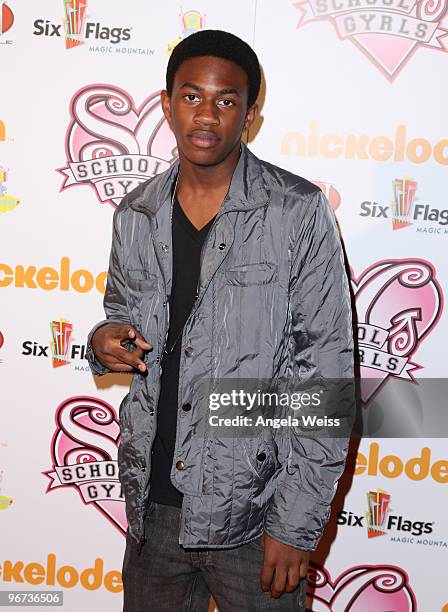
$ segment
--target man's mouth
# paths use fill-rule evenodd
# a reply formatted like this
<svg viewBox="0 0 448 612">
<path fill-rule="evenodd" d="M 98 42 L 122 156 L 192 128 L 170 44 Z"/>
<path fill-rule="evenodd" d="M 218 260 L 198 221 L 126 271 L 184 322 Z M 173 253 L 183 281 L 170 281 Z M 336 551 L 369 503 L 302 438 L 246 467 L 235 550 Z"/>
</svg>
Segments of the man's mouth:
<svg viewBox="0 0 448 612">
<path fill-rule="evenodd" d="M 210 148 L 216 145 L 221 140 L 217 135 L 210 131 L 204 130 L 195 130 L 188 135 L 188 137 L 192 143 L 196 146 L 200 148 Z"/>
</svg>

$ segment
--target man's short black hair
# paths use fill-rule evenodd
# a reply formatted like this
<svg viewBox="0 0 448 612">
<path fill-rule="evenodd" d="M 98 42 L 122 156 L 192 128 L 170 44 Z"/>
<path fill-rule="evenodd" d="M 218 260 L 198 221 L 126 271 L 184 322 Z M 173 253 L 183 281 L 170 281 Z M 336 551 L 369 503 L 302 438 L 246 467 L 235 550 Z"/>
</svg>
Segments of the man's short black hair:
<svg viewBox="0 0 448 612">
<path fill-rule="evenodd" d="M 171 96 L 175 74 L 182 63 L 191 58 L 202 56 L 212 56 L 232 61 L 239 66 L 246 72 L 248 83 L 248 108 L 254 103 L 259 93 L 261 78 L 260 65 L 256 54 L 248 44 L 233 34 L 219 30 L 202 30 L 183 39 L 174 49 L 168 63 L 166 75 L 166 89 L 169 96 Z"/>
</svg>

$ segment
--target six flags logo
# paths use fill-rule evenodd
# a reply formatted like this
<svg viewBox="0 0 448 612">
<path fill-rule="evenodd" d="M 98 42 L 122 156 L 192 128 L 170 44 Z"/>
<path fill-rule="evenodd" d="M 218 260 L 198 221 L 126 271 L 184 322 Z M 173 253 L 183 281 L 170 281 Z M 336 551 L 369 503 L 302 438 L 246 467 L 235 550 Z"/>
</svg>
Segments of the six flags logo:
<svg viewBox="0 0 448 612">
<path fill-rule="evenodd" d="M 394 180 L 393 185 L 394 195 L 392 209 L 392 223 L 393 229 L 399 229 L 411 225 L 413 221 L 410 221 L 412 211 L 417 187 L 417 183 L 411 179 L 404 178 Z"/>
<path fill-rule="evenodd" d="M 69 364 L 68 354 L 70 346 L 71 337 L 73 329 L 73 325 L 61 318 L 59 321 L 51 321 L 50 326 L 52 336 L 51 345 L 50 343 L 52 354 L 52 363 L 54 368 Z"/>
<path fill-rule="evenodd" d="M 448 222 L 448 209 L 441 209 L 433 208 L 427 204 L 415 204 L 417 186 L 417 182 L 409 177 L 401 179 L 395 179 L 393 183 L 392 218 L 392 226 L 394 230 L 400 229 L 412 225 L 414 221 L 419 220 L 427 221 L 447 226 Z"/>
<path fill-rule="evenodd" d="M 420 203 L 415 203 L 420 199 L 416 197 L 418 182 L 408 176 L 403 178 L 396 179 L 392 182 L 393 192 L 393 196 L 390 207 L 386 205 L 382 205 L 377 202 L 367 201 L 362 202 L 360 206 L 361 210 L 359 216 L 367 218 L 383 218 L 388 219 L 391 215 L 392 229 L 396 230 L 411 226 L 415 222 L 419 225 L 416 231 L 421 233 L 448 234 L 446 227 L 448 224 L 448 208 L 444 209 L 434 208 L 430 204 Z"/>
<path fill-rule="evenodd" d="M 106 26 L 97 21 L 86 21 L 87 0 L 63 0 L 64 12 L 62 23 L 54 23 L 47 19 L 40 18 L 35 20 L 33 24 L 34 26 L 33 35 L 46 37 L 57 38 L 62 37 L 61 30 L 63 26 L 66 46 L 67 50 L 83 44 L 86 40 L 93 41 L 109 42 L 114 45 L 131 39 L 131 28 L 113 27 Z"/>
<path fill-rule="evenodd" d="M 332 22 L 340 39 L 350 39 L 389 80 L 393 81 L 419 47 L 427 47 L 443 51 L 448 51 L 441 41 L 448 33 L 441 25 L 448 8 L 446 0 L 302 0 L 293 4 L 302 13 L 297 26 L 301 27 L 309 23 L 323 20 Z"/>
<path fill-rule="evenodd" d="M 367 493 L 368 511 L 366 515 L 367 528 L 368 538 L 371 538 L 387 534 L 385 527 L 386 516 L 388 512 L 391 496 L 386 492 L 379 489 L 376 491 L 370 491 Z"/>
<path fill-rule="evenodd" d="M 85 17 L 85 13 L 87 6 L 87 0 L 82 1 L 78 0 L 64 0 L 64 25 L 66 44 L 66 48 L 69 49 L 83 44 L 82 31 Z"/>
<path fill-rule="evenodd" d="M 81 360 L 85 359 L 86 347 L 84 344 L 73 344 L 72 340 L 73 324 L 63 319 L 50 321 L 51 338 L 50 345 L 45 344 L 41 345 L 38 341 L 27 340 L 22 343 L 22 355 L 30 357 L 42 357 L 46 358 L 50 357 L 49 350 L 51 350 L 51 355 L 52 367 L 56 368 L 70 364 L 72 360 L 78 359 Z"/>
<path fill-rule="evenodd" d="M 369 539 L 385 535 L 389 533 L 392 537 L 396 537 L 397 531 L 400 538 L 406 534 L 409 536 L 424 536 L 433 534 L 435 525 L 435 521 L 411 520 L 400 514 L 391 514 L 390 503 L 391 499 L 391 495 L 385 491 L 378 489 L 367 493 L 368 510 L 364 515 L 360 515 L 348 510 L 342 510 L 337 513 L 337 524 L 346 527 L 353 528 L 351 527 L 367 528 L 367 536 Z"/>
</svg>

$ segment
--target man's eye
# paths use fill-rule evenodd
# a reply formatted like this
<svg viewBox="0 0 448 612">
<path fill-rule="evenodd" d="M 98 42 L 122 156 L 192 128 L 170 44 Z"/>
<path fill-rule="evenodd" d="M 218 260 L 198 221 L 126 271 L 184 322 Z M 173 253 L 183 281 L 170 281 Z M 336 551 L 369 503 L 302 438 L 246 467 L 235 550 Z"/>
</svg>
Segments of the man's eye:
<svg viewBox="0 0 448 612">
<path fill-rule="evenodd" d="M 194 102 L 198 100 L 198 96 L 194 94 L 187 94 L 184 96 L 187 101 Z"/>
<path fill-rule="evenodd" d="M 234 101 L 227 99 L 223 99 L 218 102 L 219 105 L 226 107 L 230 107 L 234 105 L 235 104 Z"/>
</svg>

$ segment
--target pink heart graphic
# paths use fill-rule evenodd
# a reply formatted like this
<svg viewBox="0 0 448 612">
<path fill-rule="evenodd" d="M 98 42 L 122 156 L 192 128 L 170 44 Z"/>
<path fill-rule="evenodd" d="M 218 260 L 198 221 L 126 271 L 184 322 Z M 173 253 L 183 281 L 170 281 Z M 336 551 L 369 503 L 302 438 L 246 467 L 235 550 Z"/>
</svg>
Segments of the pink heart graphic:
<svg viewBox="0 0 448 612">
<path fill-rule="evenodd" d="M 386 565 L 367 565 L 352 567 L 340 575 L 336 580 L 332 581 L 326 569 L 315 566 L 310 567 L 308 574 L 308 593 L 312 599 L 312 612 L 377 612 L 382 611 L 405 612 L 415 612 L 417 608 L 415 596 L 410 586 L 407 573 L 402 568 Z"/>
<path fill-rule="evenodd" d="M 66 150 L 68 165 L 58 170 L 65 177 L 62 189 L 79 184 L 90 184 L 96 191 L 100 201 L 118 205 L 122 197 L 132 189 L 149 178 L 167 169 L 177 157 L 176 141 L 162 112 L 160 98 L 160 92 L 156 92 L 144 100 L 141 106 L 137 108 L 131 96 L 119 87 L 109 85 L 96 84 L 84 87 L 75 94 L 70 103 L 71 121 L 66 134 Z"/>
<path fill-rule="evenodd" d="M 51 442 L 51 450 L 53 469 L 43 473 L 51 480 L 46 493 L 56 488 L 67 487 L 76 487 L 85 505 L 90 504 L 96 507 L 122 534 L 126 534 L 127 524 L 124 499 L 118 477 L 117 453 L 120 433 L 118 420 L 114 408 L 107 403 L 97 398 L 83 396 L 69 398 L 58 407 L 55 415 L 56 429 Z"/>
<path fill-rule="evenodd" d="M 353 37 L 352 42 L 356 44 L 367 57 L 380 68 L 389 79 L 393 79 L 410 59 L 420 46 L 418 42 L 404 38 L 395 37 L 395 40 L 391 40 L 391 36 L 387 34 L 374 33 L 376 34 L 360 34 Z"/>
<path fill-rule="evenodd" d="M 429 262 L 419 259 L 382 260 L 367 268 L 357 279 L 352 271 L 352 284 L 355 297 L 358 322 L 358 337 L 361 377 L 361 393 L 363 402 L 367 404 L 391 376 L 414 381 L 412 372 L 421 367 L 411 361 L 421 342 L 433 330 L 439 319 L 443 308 L 442 290 L 436 278 L 434 266 Z"/>
</svg>

